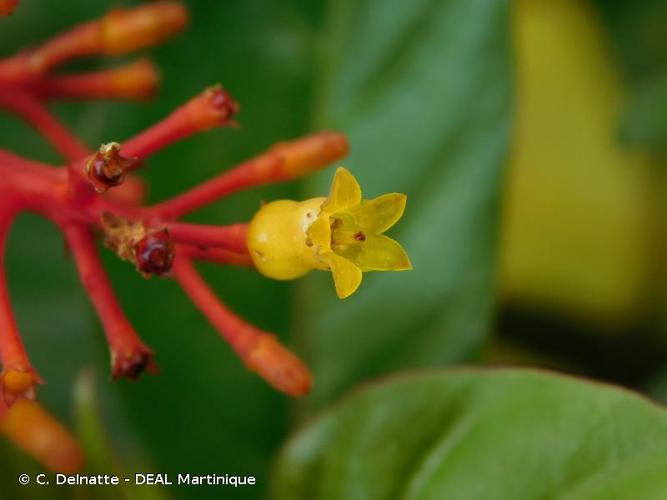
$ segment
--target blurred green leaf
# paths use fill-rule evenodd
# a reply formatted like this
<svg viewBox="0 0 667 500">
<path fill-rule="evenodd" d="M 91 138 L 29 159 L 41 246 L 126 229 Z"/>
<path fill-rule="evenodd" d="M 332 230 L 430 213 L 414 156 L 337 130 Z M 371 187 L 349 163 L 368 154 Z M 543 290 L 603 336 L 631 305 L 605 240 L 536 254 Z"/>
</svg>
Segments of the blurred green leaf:
<svg viewBox="0 0 667 500">
<path fill-rule="evenodd" d="M 76 382 L 74 393 L 78 437 L 86 458 L 86 473 L 93 475 L 115 475 L 121 478 L 119 485 L 113 486 L 101 486 L 86 489 L 90 492 L 94 490 L 94 500 L 169 500 L 168 496 L 164 488 L 157 486 L 148 488 L 140 485 L 135 485 L 133 481 L 126 482 L 123 478 L 133 478 L 133 470 L 151 471 L 155 468 L 136 456 L 132 457 L 131 461 L 121 464 L 112 446 L 100 412 L 97 390 L 93 371 L 83 370 L 79 375 Z"/>
<path fill-rule="evenodd" d="M 638 87 L 634 92 L 626 113 L 621 123 L 621 138 L 630 144 L 643 146 L 660 147 L 664 149 L 667 145 L 667 110 L 667 94 L 667 65 L 665 73 L 652 77 Z"/>
<path fill-rule="evenodd" d="M 629 392 L 611 387 L 537 371 L 517 370 L 461 370 L 402 377 L 362 389 L 322 415 L 286 446 L 277 463 L 272 499 L 277 500 L 377 499 L 493 499 L 532 500 L 539 498 L 582 499 L 664 499 L 667 486 L 667 415 L 664 409 Z"/>
<path fill-rule="evenodd" d="M 367 377 L 408 367 L 441 365 L 475 357 L 489 329 L 493 305 L 493 277 L 501 175 L 508 145 L 511 110 L 511 85 L 508 4 L 505 0 L 424 0 L 409 2 L 376 0 L 331 2 L 322 50 L 322 68 L 314 110 L 314 124 L 344 130 L 350 137 L 352 153 L 346 164 L 358 178 L 367 198 L 393 191 L 408 193 L 407 213 L 391 233 L 408 250 L 415 269 L 409 273 L 367 273 L 357 294 L 342 302 L 334 294 L 330 276 L 318 275 L 300 286 L 296 309 L 296 334 L 315 373 L 315 392 L 308 402 L 312 409 L 330 400 L 346 388 Z M 328 172 L 306 186 L 308 195 L 327 193 L 331 176 Z"/>
<path fill-rule="evenodd" d="M 621 118 L 620 130 L 621 138 L 630 145 L 664 149 L 667 144 L 667 115 L 664 111 L 667 100 L 667 31 L 664 26 L 667 21 L 667 4 L 662 0 L 595 0 L 607 25 L 613 47 L 616 51 L 616 57 L 625 75 L 631 91 L 631 98 L 627 105 L 627 110 Z"/>
</svg>

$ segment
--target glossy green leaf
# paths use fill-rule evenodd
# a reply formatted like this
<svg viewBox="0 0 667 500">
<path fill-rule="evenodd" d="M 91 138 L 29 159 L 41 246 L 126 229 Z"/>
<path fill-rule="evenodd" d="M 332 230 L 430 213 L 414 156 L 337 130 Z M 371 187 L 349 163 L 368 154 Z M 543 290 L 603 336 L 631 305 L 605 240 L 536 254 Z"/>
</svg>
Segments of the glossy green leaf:
<svg viewBox="0 0 667 500">
<path fill-rule="evenodd" d="M 403 273 L 368 273 L 358 293 L 342 302 L 336 298 L 328 277 L 316 276 L 299 289 L 296 323 L 298 339 L 314 368 L 316 384 L 310 407 L 319 406 L 363 378 L 408 367 L 441 365 L 474 357 L 487 333 L 493 307 L 493 276 L 498 216 L 497 201 L 508 144 L 511 109 L 511 85 L 508 2 L 504 0 L 422 0 L 418 1 L 342 0 L 331 3 L 323 46 L 323 67 L 317 91 L 315 123 L 344 130 L 350 137 L 352 153 L 344 163 L 360 181 L 366 199 L 387 192 L 405 192 L 409 196 L 405 216 L 388 234 L 402 244 L 410 256 L 415 270 Z M 308 195 L 326 193 L 332 173 L 328 171 L 306 186 Z"/>
<path fill-rule="evenodd" d="M 624 499 L 667 499 L 667 411 L 629 391 L 545 372 L 521 370 L 470 370 L 462 369 L 395 378 L 356 392 L 318 418 L 290 441 L 277 462 L 272 500 L 440 500 L 444 499 L 527 500 L 546 498 L 563 500 Z"/>
</svg>

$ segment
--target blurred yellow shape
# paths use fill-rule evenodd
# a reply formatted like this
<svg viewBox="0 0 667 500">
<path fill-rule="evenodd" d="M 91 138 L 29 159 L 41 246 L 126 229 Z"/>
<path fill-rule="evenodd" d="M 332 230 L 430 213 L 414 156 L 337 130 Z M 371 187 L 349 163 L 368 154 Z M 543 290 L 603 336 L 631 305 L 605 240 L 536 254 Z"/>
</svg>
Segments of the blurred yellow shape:
<svg viewBox="0 0 667 500">
<path fill-rule="evenodd" d="M 651 188 L 650 167 L 646 158 L 621 149 L 616 136 L 624 95 L 621 80 L 613 61 L 601 23 L 588 1 L 578 0 L 517 0 L 515 12 L 515 32 L 517 55 L 517 123 L 514 147 L 504 201 L 501 271 L 501 288 L 505 301 L 557 313 L 610 327 L 627 325 L 640 315 L 651 263 L 650 254 L 652 232 L 651 210 L 655 194 Z"/>
</svg>

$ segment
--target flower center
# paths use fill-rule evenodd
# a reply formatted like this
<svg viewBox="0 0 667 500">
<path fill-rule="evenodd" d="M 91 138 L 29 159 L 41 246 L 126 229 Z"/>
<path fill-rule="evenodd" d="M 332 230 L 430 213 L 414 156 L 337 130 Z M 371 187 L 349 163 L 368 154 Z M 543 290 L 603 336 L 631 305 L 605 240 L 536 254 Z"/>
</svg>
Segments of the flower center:
<svg viewBox="0 0 667 500">
<path fill-rule="evenodd" d="M 332 217 L 330 218 L 331 230 L 331 246 L 334 251 L 335 252 L 340 254 L 346 251 L 352 246 L 356 246 L 366 241 L 366 234 L 349 221 L 340 218 Z"/>
</svg>

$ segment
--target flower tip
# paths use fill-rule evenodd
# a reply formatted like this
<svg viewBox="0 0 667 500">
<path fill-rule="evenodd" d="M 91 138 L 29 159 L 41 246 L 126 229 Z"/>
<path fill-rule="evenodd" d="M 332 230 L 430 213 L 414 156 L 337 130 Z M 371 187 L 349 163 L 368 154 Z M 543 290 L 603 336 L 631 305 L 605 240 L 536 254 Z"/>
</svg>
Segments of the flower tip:
<svg viewBox="0 0 667 500">
<path fill-rule="evenodd" d="M 9 408 L 0 421 L 0 429 L 12 442 L 32 456 L 50 470 L 65 473 L 73 473 L 81 469 L 83 462 L 83 455 L 77 443 L 67 430 L 50 415 L 35 401 L 19 400 Z"/>
<path fill-rule="evenodd" d="M 121 147 L 119 143 L 112 142 L 101 145 L 96 153 L 90 156 L 85 165 L 84 170 L 85 175 L 97 192 L 103 192 L 112 187 L 120 185 L 124 180 L 125 171 L 137 168 L 140 162 L 137 158 L 130 158 L 121 155 Z"/>
<path fill-rule="evenodd" d="M 264 334 L 258 341 L 255 347 L 244 358 L 249 369 L 255 371 L 271 385 L 282 392 L 294 397 L 306 396 L 312 388 L 312 377 L 308 369 L 298 358 L 279 343 L 272 335 Z"/>
<path fill-rule="evenodd" d="M 11 15 L 18 5 L 20 0 L 0 0 L 0 16 L 6 16 Z"/>
<path fill-rule="evenodd" d="M 32 369 L 5 369 L 0 377 L 2 388 L 2 394 L 4 402 L 8 406 L 12 405 L 17 401 L 21 399 L 34 399 L 35 395 L 34 385 L 43 383 L 40 376 Z"/>
<path fill-rule="evenodd" d="M 240 110 L 240 106 L 222 86 L 218 84 L 207 89 L 188 103 L 186 108 L 193 125 L 196 130 L 207 130 L 217 126 L 235 123 L 233 120 Z"/>
<path fill-rule="evenodd" d="M 349 144 L 345 134 L 329 131 L 324 131 L 290 143 L 279 144 L 273 149 L 283 156 L 284 160 L 281 172 L 289 179 L 309 174 L 347 155 L 349 151 Z"/>
<path fill-rule="evenodd" d="M 122 377 L 135 381 L 145 372 L 152 374 L 158 373 L 159 369 L 153 360 L 153 355 L 151 351 L 143 345 L 139 347 L 125 351 L 120 352 L 112 349 L 112 379 L 116 380 Z"/>
<path fill-rule="evenodd" d="M 159 85 L 161 78 L 160 73 L 154 64 L 148 59 L 141 59 L 130 64 L 111 71 L 113 86 L 118 96 L 133 99 L 148 99 L 154 95 Z"/>
<path fill-rule="evenodd" d="M 219 84 L 208 89 L 209 97 L 211 105 L 225 120 L 230 119 L 237 115 L 240 109 L 240 105 L 235 101 L 232 98 L 228 92 L 226 92 L 222 86 Z"/>
<path fill-rule="evenodd" d="M 104 52 L 110 55 L 122 54 L 156 44 L 180 31 L 187 25 L 189 18 L 188 11 L 180 2 L 168 1 L 158 1 L 130 9 L 116 9 L 106 15 L 102 22 L 102 31 Z"/>
</svg>

